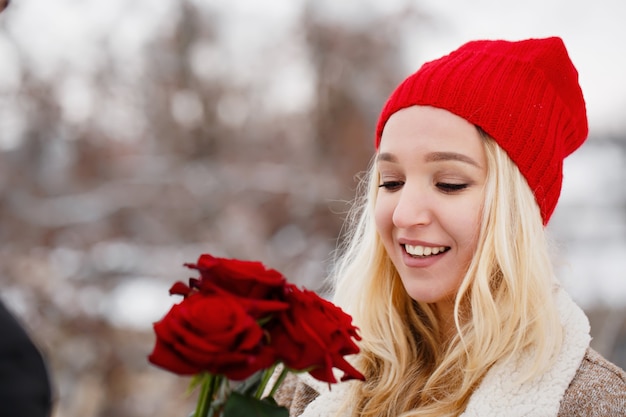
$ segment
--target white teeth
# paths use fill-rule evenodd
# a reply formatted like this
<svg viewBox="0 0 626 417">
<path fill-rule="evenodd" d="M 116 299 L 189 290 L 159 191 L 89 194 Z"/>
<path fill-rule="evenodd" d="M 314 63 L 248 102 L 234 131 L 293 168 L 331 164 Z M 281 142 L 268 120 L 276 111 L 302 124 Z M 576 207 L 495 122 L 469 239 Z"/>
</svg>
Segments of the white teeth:
<svg viewBox="0 0 626 417">
<path fill-rule="evenodd" d="M 425 256 L 436 255 L 445 251 L 446 251 L 446 247 L 440 246 L 442 247 L 438 247 L 418 246 L 420 245 L 415 246 L 406 244 L 405 247 L 406 252 L 413 256 Z"/>
<path fill-rule="evenodd" d="M 424 254 L 424 247 L 422 246 L 413 246 L 407 245 L 405 246 L 408 253 L 415 256 L 423 256 Z"/>
</svg>

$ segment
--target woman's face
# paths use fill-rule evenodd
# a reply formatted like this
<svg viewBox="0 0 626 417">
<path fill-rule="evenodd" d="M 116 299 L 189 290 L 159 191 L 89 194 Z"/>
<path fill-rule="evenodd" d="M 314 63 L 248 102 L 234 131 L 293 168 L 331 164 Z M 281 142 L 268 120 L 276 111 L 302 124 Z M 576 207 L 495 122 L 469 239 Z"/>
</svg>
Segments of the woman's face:
<svg viewBox="0 0 626 417">
<path fill-rule="evenodd" d="M 409 296 L 417 301 L 436 304 L 440 312 L 452 310 L 456 293 L 476 249 L 487 173 L 485 151 L 477 128 L 464 119 L 445 110 L 426 106 L 414 106 L 399 111 L 391 116 L 384 128 L 377 157 L 377 165 L 380 187 L 375 204 L 375 218 L 377 229 L 385 248 L 397 271 Z"/>
</svg>

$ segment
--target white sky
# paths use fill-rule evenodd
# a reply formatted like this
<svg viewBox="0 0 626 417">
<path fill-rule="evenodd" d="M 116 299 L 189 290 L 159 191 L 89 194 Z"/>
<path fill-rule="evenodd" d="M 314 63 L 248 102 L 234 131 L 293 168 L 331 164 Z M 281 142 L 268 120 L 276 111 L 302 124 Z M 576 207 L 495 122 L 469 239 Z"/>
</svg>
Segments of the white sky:
<svg viewBox="0 0 626 417">
<path fill-rule="evenodd" d="M 520 1 L 489 0 L 316 0 L 315 4 L 343 24 L 367 25 L 372 16 L 397 12 L 409 3 L 415 4 L 433 18 L 436 24 L 422 24 L 400 41 L 407 45 L 408 59 L 407 74 L 424 61 L 441 56 L 469 40 L 480 38 L 516 39 L 557 35 L 562 37 L 580 74 L 580 81 L 586 98 L 592 134 L 626 130 L 626 23 L 626 3 L 622 0 L 530 0 Z M 52 76 L 69 64 L 77 71 L 92 71 L 105 58 L 100 54 L 102 39 L 114 47 L 118 58 L 128 61 L 130 69 L 136 53 L 155 31 L 165 31 L 173 20 L 172 11 L 175 0 L 14 0 L 11 6 L 0 18 L 0 24 L 5 25 L 19 46 L 42 75 Z M 292 28 L 292 22 L 300 11 L 302 0 L 194 0 L 222 12 L 219 20 L 231 59 L 240 60 L 243 64 L 235 67 L 243 72 L 267 50 L 263 48 L 275 42 Z M 280 95 L 292 94 L 305 105 L 311 88 L 303 82 L 301 88 L 289 80 L 301 79 L 307 68 L 277 63 L 283 74 L 274 78 L 276 99 L 280 101 Z M 19 66 L 16 60 L 16 52 L 0 32 L 0 92 L 19 80 Z M 299 61 L 289 56 L 291 62 Z"/>
</svg>

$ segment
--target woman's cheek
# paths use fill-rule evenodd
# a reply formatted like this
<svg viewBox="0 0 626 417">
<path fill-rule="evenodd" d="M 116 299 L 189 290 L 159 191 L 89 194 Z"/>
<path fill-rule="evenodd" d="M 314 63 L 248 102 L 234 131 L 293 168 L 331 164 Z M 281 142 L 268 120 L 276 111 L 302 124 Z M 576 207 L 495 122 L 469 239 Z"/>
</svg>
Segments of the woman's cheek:
<svg viewBox="0 0 626 417">
<path fill-rule="evenodd" d="M 393 204 L 389 196 L 386 196 L 379 192 L 375 203 L 374 214 L 376 227 L 380 235 L 389 230 L 391 226 L 393 214 Z"/>
</svg>

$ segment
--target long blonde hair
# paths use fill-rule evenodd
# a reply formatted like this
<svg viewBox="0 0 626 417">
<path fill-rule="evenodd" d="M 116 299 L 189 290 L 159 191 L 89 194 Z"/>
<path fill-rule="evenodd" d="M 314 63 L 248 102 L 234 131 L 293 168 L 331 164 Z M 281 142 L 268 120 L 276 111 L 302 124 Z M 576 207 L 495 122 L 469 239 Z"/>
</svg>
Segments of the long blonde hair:
<svg viewBox="0 0 626 417">
<path fill-rule="evenodd" d="M 534 367 L 523 370 L 522 380 L 530 380 L 546 370 L 561 347 L 562 330 L 557 310 L 552 299 L 555 282 L 542 220 L 533 194 L 515 165 L 495 141 L 481 131 L 488 162 L 485 196 L 477 249 L 456 295 L 455 308 L 456 335 L 450 340 L 444 340 L 433 306 L 412 300 L 408 295 L 376 232 L 373 215 L 379 180 L 374 161 L 362 185 L 365 189 L 360 200 L 356 201 L 348 221 L 348 234 L 332 275 L 335 287 L 335 301 L 351 314 L 362 335 L 361 352 L 356 363 L 368 380 L 353 387 L 344 409 L 352 407 L 354 417 L 378 417 L 457 416 L 464 410 L 473 391 L 494 363 L 510 360 L 520 351 L 533 349 Z"/>
</svg>

